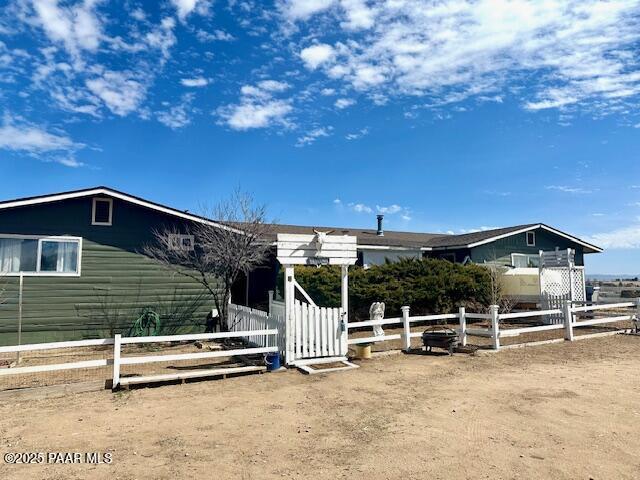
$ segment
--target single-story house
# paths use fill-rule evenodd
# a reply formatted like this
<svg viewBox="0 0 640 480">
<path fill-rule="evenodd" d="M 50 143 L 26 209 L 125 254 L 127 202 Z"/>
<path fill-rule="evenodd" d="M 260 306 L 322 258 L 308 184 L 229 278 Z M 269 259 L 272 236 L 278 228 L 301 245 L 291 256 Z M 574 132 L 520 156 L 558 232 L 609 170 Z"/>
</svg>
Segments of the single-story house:
<svg viewBox="0 0 640 480">
<path fill-rule="evenodd" d="M 0 345 L 16 344 L 18 328 L 18 296 L 20 271 L 23 277 L 22 343 L 47 342 L 109 336 L 116 330 L 129 328 L 142 309 L 148 305 L 160 311 L 166 332 L 188 331 L 192 321 L 201 331 L 212 306 L 201 285 L 188 277 L 176 274 L 144 255 L 142 249 L 154 240 L 154 232 L 165 227 L 185 231 L 184 225 L 190 222 L 216 223 L 201 217 L 105 187 L 87 189 L 0 202 L 0 290 L 4 290 L 0 304 Z M 177 242 L 189 242 L 189 238 L 177 238 Z"/>
<path fill-rule="evenodd" d="M 603 252 L 601 248 L 562 231 L 541 223 L 534 223 L 463 234 L 424 233 L 383 230 L 383 215 L 377 215 L 377 228 L 371 229 L 319 226 L 307 226 L 276 224 L 272 226 L 269 241 L 275 242 L 278 233 L 312 235 L 316 232 L 330 232 L 335 235 L 348 235 L 357 237 L 358 259 L 357 264 L 365 268 L 404 258 L 437 258 L 459 263 L 493 264 L 508 267 L 503 280 L 504 293 L 526 303 L 535 303 L 539 295 L 538 263 L 540 250 L 544 251 L 574 249 L 576 266 L 584 266 L 584 254 Z M 276 290 L 278 265 L 274 254 L 267 265 L 251 273 L 248 279 L 241 280 L 234 294 L 235 299 L 248 305 L 260 307 L 266 303 L 265 290 Z"/>
<path fill-rule="evenodd" d="M 201 328 L 212 308 L 211 301 L 199 283 L 187 277 L 176 274 L 144 255 L 143 247 L 154 241 L 154 231 L 169 227 L 185 232 L 192 221 L 220 227 L 218 222 L 105 187 L 85 189 L 0 202 L 0 292 L 4 288 L 3 298 L 0 302 L 0 345 L 15 344 L 17 339 L 18 280 L 22 271 L 23 292 L 22 343 L 52 341 L 105 336 L 131 325 L 142 308 L 149 305 L 160 312 L 166 330 L 187 331 L 191 328 Z M 275 242 L 276 233 L 312 233 L 321 231 L 357 236 L 359 264 L 365 267 L 402 258 L 436 257 L 456 262 L 498 263 L 518 268 L 535 266 L 539 250 L 575 248 L 577 264 L 582 266 L 585 254 L 599 252 L 600 248 L 554 228 L 538 223 L 460 235 L 384 231 L 380 215 L 375 229 L 310 226 L 274 225 L 268 242 Z M 268 290 L 275 290 L 278 268 L 274 255 L 266 264 L 238 282 L 233 291 L 234 302 L 252 305 L 265 305 Z M 176 238 L 177 244 L 194 244 L 193 238 Z"/>
</svg>

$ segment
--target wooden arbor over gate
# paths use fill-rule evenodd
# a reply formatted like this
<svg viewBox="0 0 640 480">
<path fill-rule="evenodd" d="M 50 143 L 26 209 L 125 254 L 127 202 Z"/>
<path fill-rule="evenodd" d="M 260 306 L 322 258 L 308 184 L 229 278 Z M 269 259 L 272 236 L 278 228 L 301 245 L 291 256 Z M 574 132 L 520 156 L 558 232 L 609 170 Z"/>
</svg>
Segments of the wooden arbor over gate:
<svg viewBox="0 0 640 480">
<path fill-rule="evenodd" d="M 345 236 L 331 235 L 327 232 L 316 232 L 316 235 L 277 234 L 277 259 L 284 268 L 284 287 L 286 338 L 286 364 L 300 366 L 333 361 L 346 361 L 347 348 L 348 302 L 348 267 L 355 264 L 357 259 L 357 239 L 353 236 Z M 341 265 L 341 299 L 340 318 L 338 322 L 323 310 L 320 316 L 320 310 L 296 281 L 294 270 L 294 265 Z M 300 310 L 300 303 L 295 300 L 296 289 L 300 291 L 309 302 L 311 310 Z M 301 314 L 311 311 L 311 315 Z M 309 324 L 312 318 L 314 325 Z"/>
</svg>

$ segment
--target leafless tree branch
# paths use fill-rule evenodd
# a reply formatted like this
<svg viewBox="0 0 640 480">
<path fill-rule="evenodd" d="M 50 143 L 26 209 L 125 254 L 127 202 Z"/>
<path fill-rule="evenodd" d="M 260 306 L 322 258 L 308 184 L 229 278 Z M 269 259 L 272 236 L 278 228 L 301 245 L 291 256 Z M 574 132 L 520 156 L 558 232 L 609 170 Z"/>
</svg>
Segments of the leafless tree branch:
<svg viewBox="0 0 640 480">
<path fill-rule="evenodd" d="M 267 239 L 273 225 L 266 223 L 266 208 L 262 205 L 256 205 L 252 196 L 237 189 L 231 197 L 210 208 L 201 206 L 201 217 L 212 219 L 216 224 L 194 222 L 181 228 L 175 226 L 164 228 L 154 231 L 155 242 L 144 247 L 143 253 L 161 263 L 178 274 L 188 277 L 201 284 L 211 296 L 219 313 L 223 329 L 229 328 L 228 308 L 232 286 L 241 274 L 246 274 L 265 262 L 270 246 Z M 188 244 L 190 240 L 185 238 L 186 244 L 176 243 L 186 235 L 193 236 L 193 248 Z"/>
</svg>

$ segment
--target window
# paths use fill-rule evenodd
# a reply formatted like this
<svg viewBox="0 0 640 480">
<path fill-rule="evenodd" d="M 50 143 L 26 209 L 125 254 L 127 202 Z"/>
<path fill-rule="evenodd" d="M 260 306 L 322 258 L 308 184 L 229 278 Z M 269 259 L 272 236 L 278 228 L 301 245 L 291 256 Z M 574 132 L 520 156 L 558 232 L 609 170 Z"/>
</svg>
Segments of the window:
<svg viewBox="0 0 640 480">
<path fill-rule="evenodd" d="M 109 198 L 93 198 L 92 215 L 92 225 L 108 226 L 112 226 L 112 221 L 113 199 Z"/>
<path fill-rule="evenodd" d="M 539 265 L 539 255 L 533 255 L 513 253 L 511 256 L 512 258 L 512 266 L 518 268 L 537 268 Z"/>
<path fill-rule="evenodd" d="M 194 251 L 194 235 L 178 234 L 169 234 L 169 245 L 171 249 L 175 250 Z"/>
<path fill-rule="evenodd" d="M 14 275 L 22 273 L 29 275 L 59 275 L 76 276 L 80 275 L 81 239 L 76 237 L 45 237 L 10 235 L 0 236 L 0 273 L 8 275 Z"/>
<path fill-rule="evenodd" d="M 526 232 L 526 236 L 527 246 L 535 246 L 536 243 L 535 232 Z"/>
</svg>

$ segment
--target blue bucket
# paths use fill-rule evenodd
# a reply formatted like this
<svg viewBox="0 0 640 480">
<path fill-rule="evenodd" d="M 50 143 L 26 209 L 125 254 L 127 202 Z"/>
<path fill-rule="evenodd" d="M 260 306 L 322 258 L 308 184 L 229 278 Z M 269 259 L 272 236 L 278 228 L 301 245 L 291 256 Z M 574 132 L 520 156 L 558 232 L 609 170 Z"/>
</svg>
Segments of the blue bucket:
<svg viewBox="0 0 640 480">
<path fill-rule="evenodd" d="M 280 354 L 278 353 L 269 353 L 265 355 L 265 364 L 267 368 L 267 371 L 272 371 L 277 370 L 281 367 L 280 358 Z"/>
</svg>

